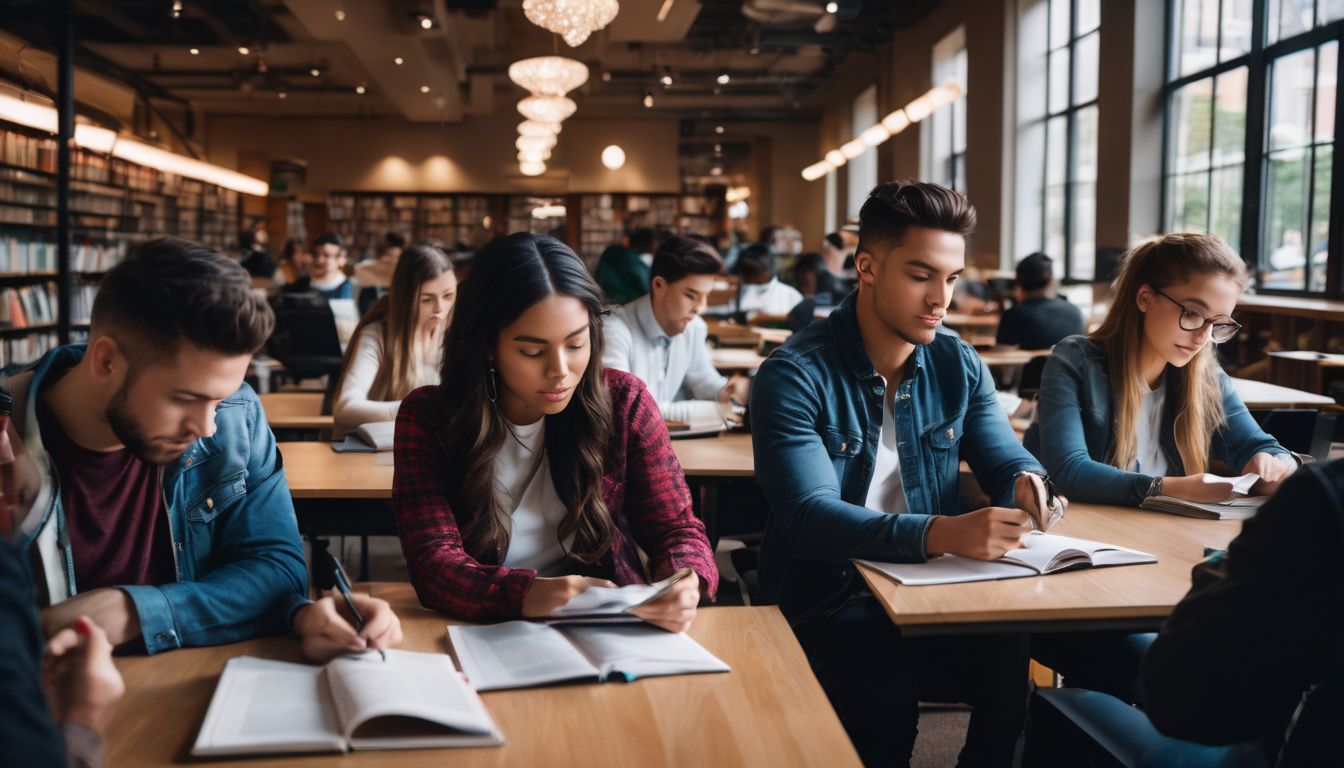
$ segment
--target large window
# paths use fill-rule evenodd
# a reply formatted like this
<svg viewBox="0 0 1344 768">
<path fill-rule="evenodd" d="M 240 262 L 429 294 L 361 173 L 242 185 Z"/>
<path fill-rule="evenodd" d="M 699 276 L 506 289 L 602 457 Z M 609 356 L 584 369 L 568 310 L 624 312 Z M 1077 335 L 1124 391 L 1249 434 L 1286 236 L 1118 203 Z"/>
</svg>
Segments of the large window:
<svg viewBox="0 0 1344 768">
<path fill-rule="evenodd" d="M 932 82 L 935 86 L 954 81 L 961 89 L 961 95 L 948 108 L 937 110 L 928 118 L 930 129 L 924 148 L 925 167 L 923 174 L 924 178 L 963 193 L 967 192 L 965 177 L 966 134 L 967 74 L 968 61 L 964 27 L 959 27 L 934 44 L 932 52 Z"/>
<path fill-rule="evenodd" d="M 877 168 L 878 164 L 876 148 L 870 147 L 847 163 L 848 195 L 847 194 L 848 208 L 847 215 L 849 219 L 857 219 L 861 208 L 867 197 L 877 183 Z M 852 133 L 856 136 L 861 132 L 879 121 L 876 84 L 867 88 L 856 97 L 852 106 Z"/>
<path fill-rule="evenodd" d="M 1340 40 L 1344 34 L 1344 0 L 1173 0 L 1167 96 L 1167 147 L 1164 176 L 1164 225 L 1167 230 L 1206 230 L 1225 238 L 1253 267 L 1258 287 L 1269 290 L 1320 293 L 1332 290 L 1329 283 L 1330 225 Z"/>
<path fill-rule="evenodd" d="M 1090 281 L 1095 275 L 1098 107 L 1098 77 L 1100 42 L 1100 0 L 1021 0 L 1018 75 L 1018 139 L 1016 170 L 1018 200 L 1014 242 L 1017 259 L 1039 249 L 1053 258 L 1058 278 Z"/>
</svg>

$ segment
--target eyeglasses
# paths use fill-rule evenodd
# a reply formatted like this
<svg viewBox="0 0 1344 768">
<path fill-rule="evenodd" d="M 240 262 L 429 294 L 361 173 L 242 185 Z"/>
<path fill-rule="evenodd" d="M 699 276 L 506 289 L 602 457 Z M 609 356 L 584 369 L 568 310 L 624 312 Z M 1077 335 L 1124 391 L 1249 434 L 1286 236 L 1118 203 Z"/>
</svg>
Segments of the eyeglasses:
<svg viewBox="0 0 1344 768">
<path fill-rule="evenodd" d="M 1175 304 L 1181 311 L 1178 322 L 1181 329 L 1190 332 L 1200 332 L 1207 326 L 1212 326 L 1210 339 L 1215 343 L 1221 343 L 1232 340 L 1243 327 L 1225 315 L 1212 318 L 1208 318 L 1196 311 L 1189 308 L 1162 291 L 1154 288 L 1155 292 Z"/>
</svg>

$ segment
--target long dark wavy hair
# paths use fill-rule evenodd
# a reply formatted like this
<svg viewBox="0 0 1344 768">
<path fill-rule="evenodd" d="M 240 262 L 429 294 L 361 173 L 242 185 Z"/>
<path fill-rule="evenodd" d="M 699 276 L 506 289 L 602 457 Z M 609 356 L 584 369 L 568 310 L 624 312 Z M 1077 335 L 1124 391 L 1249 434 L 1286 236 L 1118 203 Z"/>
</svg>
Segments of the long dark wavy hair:
<svg viewBox="0 0 1344 768">
<path fill-rule="evenodd" d="M 568 555 L 588 565 L 608 554 L 617 530 L 600 491 L 612 418 L 611 403 L 603 378 L 602 292 L 581 261 L 568 246 L 553 238 L 522 232 L 494 239 L 476 254 L 476 265 L 457 302 L 454 321 L 446 337 L 442 364 L 441 407 L 446 417 L 444 441 L 451 458 L 449 470 L 452 481 L 450 503 L 457 511 L 465 551 L 480 562 L 499 562 L 508 546 L 508 532 L 500 521 L 495 492 L 494 461 L 509 433 L 503 414 L 488 395 L 502 384 L 491 381 L 491 358 L 498 346 L 500 332 L 536 303 L 556 295 L 575 298 L 588 309 L 591 353 L 588 365 L 570 403 L 558 414 L 545 416 L 545 445 L 555 491 L 568 510 L 557 531 L 560 542 L 574 536 Z"/>
</svg>

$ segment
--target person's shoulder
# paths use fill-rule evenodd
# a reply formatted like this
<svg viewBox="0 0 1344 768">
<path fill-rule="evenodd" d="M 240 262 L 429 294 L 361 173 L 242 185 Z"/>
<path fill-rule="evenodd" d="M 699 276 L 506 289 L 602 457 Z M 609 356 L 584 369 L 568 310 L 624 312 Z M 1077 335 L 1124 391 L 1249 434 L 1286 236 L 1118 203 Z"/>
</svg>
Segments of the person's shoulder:
<svg viewBox="0 0 1344 768">
<path fill-rule="evenodd" d="M 441 385 L 429 385 L 415 388 L 402 400 L 397 414 L 402 417 L 415 416 L 426 416 L 436 413 L 441 403 Z"/>
<path fill-rule="evenodd" d="M 1073 335 L 1060 340 L 1053 348 L 1052 355 L 1058 358 L 1079 361 L 1086 359 L 1104 359 L 1105 353 L 1098 345 L 1086 336 L 1082 335 Z"/>
<path fill-rule="evenodd" d="M 603 373 L 605 385 L 614 406 L 632 402 L 638 400 L 641 394 L 646 388 L 645 383 L 638 377 L 628 372 L 610 368 L 604 368 Z"/>
</svg>

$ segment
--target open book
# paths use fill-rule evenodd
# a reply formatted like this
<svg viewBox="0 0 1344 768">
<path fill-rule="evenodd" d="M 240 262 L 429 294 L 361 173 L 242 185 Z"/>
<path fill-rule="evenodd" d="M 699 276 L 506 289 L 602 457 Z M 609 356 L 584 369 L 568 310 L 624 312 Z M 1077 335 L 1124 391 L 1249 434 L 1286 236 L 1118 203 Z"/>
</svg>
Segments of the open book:
<svg viewBox="0 0 1344 768">
<path fill-rule="evenodd" d="M 675 584 L 691 574 L 690 568 L 682 568 L 666 578 L 652 584 L 638 584 L 612 588 L 604 587 L 590 587 L 572 597 L 567 603 L 548 615 L 533 620 L 544 623 L 629 623 L 643 621 L 632 613 L 633 608 L 658 600 L 669 593 Z"/>
<path fill-rule="evenodd" d="M 1236 496 L 1222 502 L 1196 502 L 1170 496 L 1153 496 L 1143 500 L 1140 507 L 1144 509 L 1204 519 L 1235 520 L 1243 520 L 1253 516 L 1261 505 L 1268 497 L 1263 496 L 1253 497 Z"/>
<path fill-rule="evenodd" d="M 524 621 L 514 621 L 491 625 L 448 627 L 448 635 L 464 673 L 478 691 L 528 687 L 564 682 L 630 681 L 642 677 L 729 671 L 729 667 L 685 634 L 671 633 L 648 624 L 553 626 Z"/>
<path fill-rule="evenodd" d="M 346 436 L 343 441 L 331 443 L 334 451 L 341 452 L 379 452 L 392 450 L 395 430 L 395 421 L 365 423 Z"/>
<path fill-rule="evenodd" d="M 467 685 L 447 655 L 388 650 L 385 659 L 377 652 L 338 658 L 321 667 L 242 656 L 227 661 L 192 751 L 193 756 L 208 756 L 308 752 L 343 752 L 355 749 L 393 749 L 492 746 L 504 744 L 503 736 L 476 693 Z"/>
<path fill-rule="evenodd" d="M 1137 564 L 1157 562 L 1156 555 L 1099 542 L 1033 531 L 1023 537 L 1023 546 L 993 561 L 984 561 L 953 555 L 940 555 L 922 563 L 890 563 L 856 560 L 905 585 L 932 585 L 1035 576 L 1079 568 Z"/>
</svg>

